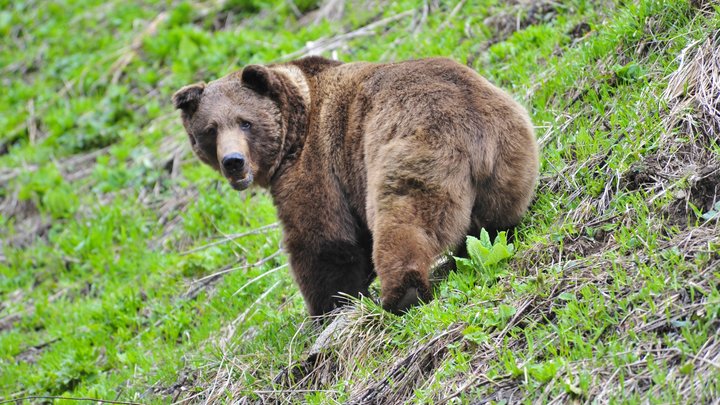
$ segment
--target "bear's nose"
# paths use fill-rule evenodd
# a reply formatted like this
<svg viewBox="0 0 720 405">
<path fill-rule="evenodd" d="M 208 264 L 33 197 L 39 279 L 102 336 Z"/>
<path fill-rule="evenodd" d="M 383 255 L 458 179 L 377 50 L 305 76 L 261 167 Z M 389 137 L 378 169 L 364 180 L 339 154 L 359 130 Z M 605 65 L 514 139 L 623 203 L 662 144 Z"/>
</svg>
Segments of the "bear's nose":
<svg viewBox="0 0 720 405">
<path fill-rule="evenodd" d="M 225 156 L 224 156 L 221 163 L 226 173 L 230 175 L 236 175 L 241 174 L 245 164 L 245 158 L 242 154 L 238 153 L 231 153 Z"/>
</svg>

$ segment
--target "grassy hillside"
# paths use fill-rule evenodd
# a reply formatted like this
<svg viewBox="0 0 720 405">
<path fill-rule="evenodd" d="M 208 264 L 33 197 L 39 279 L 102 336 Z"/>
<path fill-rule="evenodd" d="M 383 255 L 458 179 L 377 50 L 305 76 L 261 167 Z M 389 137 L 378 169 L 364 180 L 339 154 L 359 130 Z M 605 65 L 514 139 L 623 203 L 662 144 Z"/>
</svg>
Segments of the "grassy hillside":
<svg viewBox="0 0 720 405">
<path fill-rule="evenodd" d="M 90 398 L 140 403 L 195 402 L 415 403 L 710 402 L 720 399 L 720 95 L 720 5 L 714 1 L 419 1 L 208 0 L 198 1 L 0 1 L 0 66 L 3 92 L 0 105 L 0 400 L 52 401 L 51 397 Z M 446 55 L 466 64 L 513 94 L 531 112 L 543 153 L 538 193 L 514 240 L 514 256 L 497 263 L 481 249 L 455 273 L 437 281 L 434 301 L 399 318 L 384 312 L 369 298 L 342 312 L 322 331 L 306 318 L 301 296 L 290 278 L 271 199 L 259 189 L 238 193 L 193 157 L 169 96 L 185 83 L 216 78 L 249 63 L 273 62 L 316 53 L 346 61 L 383 61 Z M 510 251 L 500 239 L 496 249 Z"/>
</svg>

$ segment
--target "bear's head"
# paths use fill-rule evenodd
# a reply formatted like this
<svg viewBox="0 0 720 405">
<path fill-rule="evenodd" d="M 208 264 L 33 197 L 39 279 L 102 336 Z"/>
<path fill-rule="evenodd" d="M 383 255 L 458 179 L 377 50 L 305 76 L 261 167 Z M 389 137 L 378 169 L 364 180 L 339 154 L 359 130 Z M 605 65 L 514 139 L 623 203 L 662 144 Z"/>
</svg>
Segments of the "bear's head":
<svg viewBox="0 0 720 405">
<path fill-rule="evenodd" d="M 220 172 L 236 190 L 244 190 L 253 183 L 267 187 L 281 162 L 288 129 L 288 118 L 282 114 L 288 97 L 284 92 L 286 86 L 279 74 L 264 66 L 250 65 L 241 70 L 207 84 L 198 83 L 183 87 L 173 95 L 173 105 L 181 110 L 183 123 L 189 137 L 192 148 L 199 159 Z"/>
</svg>

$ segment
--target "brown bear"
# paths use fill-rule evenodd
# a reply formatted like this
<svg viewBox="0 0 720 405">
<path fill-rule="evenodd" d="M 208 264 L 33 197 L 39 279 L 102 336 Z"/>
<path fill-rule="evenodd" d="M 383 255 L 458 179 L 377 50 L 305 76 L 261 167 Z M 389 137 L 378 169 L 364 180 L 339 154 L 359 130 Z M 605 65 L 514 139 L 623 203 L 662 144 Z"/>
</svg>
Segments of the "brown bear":
<svg viewBox="0 0 720 405">
<path fill-rule="evenodd" d="M 271 66 L 251 65 L 215 81 L 184 86 L 172 97 L 198 158 L 222 173 L 236 190 L 243 190 L 253 183 L 269 189 L 283 226 L 284 247 L 289 255 L 291 268 L 311 315 L 322 315 L 345 303 L 346 296 L 368 295 L 368 286 L 377 274 L 380 280 L 382 306 L 397 314 L 420 302 L 432 299 L 428 274 L 436 258 L 450 250 L 462 251 L 466 234 L 477 234 L 481 227 L 496 231 L 516 226 L 527 209 L 538 177 L 538 149 L 528 112 L 508 95 L 469 68 L 448 59 L 437 58 L 390 63 L 343 63 L 319 57 L 310 57 Z"/>
</svg>

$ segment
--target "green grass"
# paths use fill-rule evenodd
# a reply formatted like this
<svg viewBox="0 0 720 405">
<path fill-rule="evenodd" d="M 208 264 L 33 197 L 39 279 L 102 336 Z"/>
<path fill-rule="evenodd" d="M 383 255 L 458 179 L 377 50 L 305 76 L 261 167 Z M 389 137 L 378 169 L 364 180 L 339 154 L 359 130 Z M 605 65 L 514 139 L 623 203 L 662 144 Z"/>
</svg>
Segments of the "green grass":
<svg viewBox="0 0 720 405">
<path fill-rule="evenodd" d="M 662 97 L 671 80 L 703 49 L 717 50 L 719 19 L 717 3 L 680 1 L 601 2 L 579 1 L 511 5 L 504 2 L 408 2 L 346 3 L 342 18 L 330 21 L 294 14 L 311 12 L 319 6 L 312 1 L 251 1 L 215 2 L 155 1 L 138 2 L 0 1 L 0 51 L 3 91 L 0 103 L 0 398 L 57 396 L 142 402 L 266 400 L 324 403 L 373 398 L 382 403 L 432 403 L 584 401 L 643 403 L 704 402 L 720 396 L 720 343 L 717 338 L 720 312 L 720 232 L 717 222 L 720 148 L 711 131 L 720 124 L 704 112 L 698 91 L 685 81 L 675 98 Z M 279 246 L 280 234 L 275 215 L 270 198 L 261 191 L 237 193 L 192 156 L 169 96 L 183 84 L 216 78 L 246 64 L 275 62 L 328 38 L 398 15 L 368 34 L 337 43 L 323 53 L 344 60 L 386 61 L 442 55 L 464 62 L 512 94 L 530 110 L 543 151 L 541 177 L 535 202 L 517 232 L 513 249 L 496 248 L 514 256 L 496 264 L 479 253 L 436 286 L 436 300 L 401 317 L 391 316 L 367 298 L 337 318 L 346 328 L 333 334 L 313 362 L 305 362 L 320 332 L 310 323 Z"/>
</svg>

